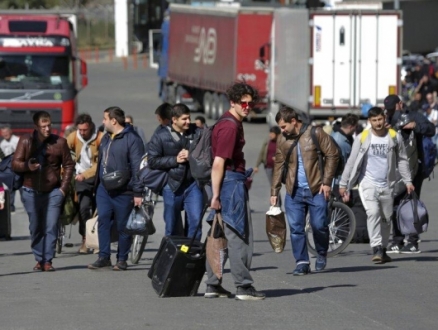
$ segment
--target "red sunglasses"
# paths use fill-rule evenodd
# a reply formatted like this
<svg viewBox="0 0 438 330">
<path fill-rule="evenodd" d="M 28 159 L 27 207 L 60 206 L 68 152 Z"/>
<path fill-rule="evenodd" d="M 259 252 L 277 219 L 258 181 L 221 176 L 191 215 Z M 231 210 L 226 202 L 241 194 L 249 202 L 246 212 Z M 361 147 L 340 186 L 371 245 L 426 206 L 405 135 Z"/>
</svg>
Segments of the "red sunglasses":
<svg viewBox="0 0 438 330">
<path fill-rule="evenodd" d="M 248 102 L 242 101 L 238 104 L 240 104 L 242 108 L 245 108 L 243 109 L 250 107 L 248 108 L 252 108 L 254 107 L 256 103 L 251 101 L 252 102 Z"/>
</svg>

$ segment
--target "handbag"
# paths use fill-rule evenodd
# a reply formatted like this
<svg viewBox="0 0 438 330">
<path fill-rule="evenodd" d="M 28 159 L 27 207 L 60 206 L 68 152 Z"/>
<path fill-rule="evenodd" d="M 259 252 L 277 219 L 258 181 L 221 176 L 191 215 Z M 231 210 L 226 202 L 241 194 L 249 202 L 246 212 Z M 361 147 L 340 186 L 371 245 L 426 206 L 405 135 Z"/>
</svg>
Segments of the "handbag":
<svg viewBox="0 0 438 330">
<path fill-rule="evenodd" d="M 220 212 L 216 212 L 215 214 L 210 232 L 207 238 L 206 247 L 206 254 L 207 260 L 213 272 L 217 277 L 220 281 L 223 275 L 224 265 L 226 260 L 227 254 L 227 240 L 225 236 L 222 217 Z"/>
<path fill-rule="evenodd" d="M 130 170 L 116 170 L 116 171 L 104 174 L 101 179 L 103 185 L 107 191 L 110 191 L 117 190 L 124 187 L 129 181 L 131 177 L 131 173 Z"/>
<path fill-rule="evenodd" d="M 152 169 L 147 165 L 141 169 L 138 173 L 138 177 L 145 187 L 149 188 L 153 192 L 157 194 L 161 194 L 163 189 L 167 183 L 168 179 L 168 172 L 163 170 Z"/>
<path fill-rule="evenodd" d="M 125 233 L 132 235 L 147 235 L 155 233 L 155 228 L 152 222 L 152 219 L 150 215 L 147 211 L 143 205 L 139 207 L 134 207 L 131 213 L 126 226 Z"/>
<path fill-rule="evenodd" d="M 420 234 L 427 231 L 429 221 L 429 217 L 428 212 L 423 202 L 419 200 L 417 195 L 414 191 L 410 194 L 406 194 L 404 198 L 401 200 L 396 212 L 397 222 L 400 231 L 403 235 L 416 234 Z"/>
<path fill-rule="evenodd" d="M 286 237 L 287 231 L 285 217 L 283 212 L 282 212 L 280 207 L 275 206 L 271 206 L 266 215 L 266 232 L 271 246 L 276 253 L 281 253 L 284 249 L 286 242 Z"/>
<path fill-rule="evenodd" d="M 92 218 L 87 220 L 86 223 L 86 247 L 90 249 L 99 249 L 98 226 L 98 218 L 97 211 L 95 211 Z M 114 220 L 112 227 L 111 228 L 111 240 L 110 238 L 111 243 L 119 241 L 118 240 L 119 236 L 117 228 L 117 225 Z"/>
</svg>

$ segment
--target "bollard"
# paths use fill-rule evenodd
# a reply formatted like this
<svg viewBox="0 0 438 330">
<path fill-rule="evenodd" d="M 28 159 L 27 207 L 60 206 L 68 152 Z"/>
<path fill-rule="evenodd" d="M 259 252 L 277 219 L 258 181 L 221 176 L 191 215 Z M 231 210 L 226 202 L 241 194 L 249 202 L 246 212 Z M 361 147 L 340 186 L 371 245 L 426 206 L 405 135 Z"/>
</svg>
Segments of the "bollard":
<svg viewBox="0 0 438 330">
<path fill-rule="evenodd" d="M 143 68 L 147 68 L 148 66 L 147 59 L 147 55 L 145 52 L 143 55 L 143 62 L 142 60 L 143 64 Z"/>
<path fill-rule="evenodd" d="M 95 47 L 95 62 L 98 63 L 99 61 L 99 51 L 98 47 Z"/>
<path fill-rule="evenodd" d="M 137 49 L 134 47 L 132 51 L 133 55 L 132 57 L 133 63 L 133 68 L 136 69 L 138 68 L 138 62 Z"/>
<path fill-rule="evenodd" d="M 109 62 L 112 62 L 113 60 L 113 49 L 109 49 Z"/>
<path fill-rule="evenodd" d="M 123 59 L 123 64 L 125 72 L 128 68 L 128 60 L 126 56 L 123 56 L 122 61 Z"/>
</svg>

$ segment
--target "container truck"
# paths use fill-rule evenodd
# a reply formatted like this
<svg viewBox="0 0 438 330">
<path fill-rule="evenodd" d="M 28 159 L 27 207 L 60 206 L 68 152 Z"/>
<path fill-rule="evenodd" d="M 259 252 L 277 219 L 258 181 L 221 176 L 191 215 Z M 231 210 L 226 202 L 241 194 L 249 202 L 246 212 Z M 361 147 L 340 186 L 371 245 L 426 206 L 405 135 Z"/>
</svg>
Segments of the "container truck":
<svg viewBox="0 0 438 330">
<path fill-rule="evenodd" d="M 45 110 L 51 114 L 53 133 L 61 134 L 69 125 L 73 124 L 77 111 L 77 92 L 88 84 L 86 63 L 77 57 L 76 40 L 73 23 L 67 18 L 60 15 L 38 14 L 0 14 L 0 123 L 8 123 L 14 129 L 14 133 L 21 134 L 32 131 L 34 127 L 31 116 L 38 111 Z"/>
<path fill-rule="evenodd" d="M 208 118 L 217 119 L 231 107 L 225 94 L 228 87 L 234 82 L 243 80 L 257 88 L 261 97 L 261 101 L 250 114 L 250 119 L 261 118 L 266 118 L 267 71 L 259 57 L 259 49 L 269 43 L 272 25 L 273 9 L 245 7 L 241 8 L 229 7 L 196 7 L 185 5 L 170 5 L 170 18 L 163 21 L 162 32 L 163 39 L 158 73 L 160 77 L 160 93 L 163 100 L 172 103 L 184 102 L 193 111 L 203 110 Z"/>
<path fill-rule="evenodd" d="M 402 47 L 402 23 L 400 11 L 375 10 L 371 11 L 343 10 L 311 10 L 282 8 L 275 10 L 271 39 L 269 71 L 269 114 L 267 119 L 270 125 L 275 125 L 275 115 L 281 105 L 292 106 L 306 117 L 325 119 L 334 116 L 341 116 L 350 112 L 361 115 L 361 109 L 363 105 L 383 106 L 383 100 L 389 94 L 398 94 L 400 90 L 400 71 Z"/>
</svg>

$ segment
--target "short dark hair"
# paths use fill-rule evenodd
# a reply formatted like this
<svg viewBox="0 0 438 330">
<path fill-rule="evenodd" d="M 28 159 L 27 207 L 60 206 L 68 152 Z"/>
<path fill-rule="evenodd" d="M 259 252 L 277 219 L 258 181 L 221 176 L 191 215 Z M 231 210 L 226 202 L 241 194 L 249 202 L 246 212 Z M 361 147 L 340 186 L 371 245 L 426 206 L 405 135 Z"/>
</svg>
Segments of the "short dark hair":
<svg viewBox="0 0 438 330">
<path fill-rule="evenodd" d="M 296 119 L 297 121 L 301 121 L 299 117 L 298 112 L 293 109 L 293 108 L 286 106 L 282 106 L 276 115 L 275 119 L 278 124 L 280 120 L 282 120 L 286 123 L 291 123 L 292 119 Z"/>
<path fill-rule="evenodd" d="M 168 103 L 166 102 L 157 107 L 156 111 L 155 109 L 155 114 L 159 116 L 162 119 L 168 119 L 170 120 L 172 116 L 171 114 L 172 112 L 172 106 Z"/>
<path fill-rule="evenodd" d="M 207 123 L 206 122 L 206 121 L 205 117 L 201 116 L 197 116 L 195 119 L 195 121 L 198 120 L 203 124 Z"/>
<path fill-rule="evenodd" d="M 6 129 L 11 130 L 11 125 L 7 123 L 5 124 L 1 124 L 0 129 L 2 130 Z"/>
<path fill-rule="evenodd" d="M 375 117 L 376 117 L 380 115 L 384 116 L 384 110 L 382 108 L 378 107 L 372 107 L 368 112 L 368 118 Z"/>
<path fill-rule="evenodd" d="M 186 105 L 182 103 L 178 103 L 172 106 L 171 118 L 175 117 L 178 118 L 184 115 L 190 114 L 190 110 L 187 105 Z"/>
<path fill-rule="evenodd" d="M 341 123 L 341 127 L 345 127 L 344 128 L 351 125 L 352 126 L 354 126 L 358 124 L 359 118 L 358 116 L 354 114 L 348 113 L 342 119 Z"/>
<path fill-rule="evenodd" d="M 248 84 L 244 82 L 236 82 L 231 86 L 227 89 L 226 93 L 229 100 L 235 103 L 240 103 L 242 97 L 246 95 L 247 95 L 251 96 L 252 100 L 252 101 L 257 102 L 259 97 L 258 92 L 255 88 Z"/>
<path fill-rule="evenodd" d="M 95 125 L 94 124 L 90 115 L 86 113 L 82 113 L 84 114 L 79 114 L 75 121 L 75 126 L 79 126 L 78 125 L 87 123 L 91 125 Z"/>
<path fill-rule="evenodd" d="M 116 106 L 111 106 L 104 110 L 104 113 L 108 113 L 109 118 L 112 119 L 116 119 L 119 125 L 124 126 L 125 126 L 125 113 L 120 107 Z"/>
<path fill-rule="evenodd" d="M 47 121 L 51 121 L 51 117 L 49 113 L 45 111 L 37 111 L 33 116 L 33 121 L 35 125 L 39 125 L 38 124 L 41 119 L 43 122 Z"/>
<path fill-rule="evenodd" d="M 130 115 L 125 115 L 125 122 L 127 118 L 128 119 L 130 120 L 133 125 L 134 123 L 134 121 L 132 116 Z"/>
<path fill-rule="evenodd" d="M 269 132 L 272 133 L 276 134 L 277 135 L 281 134 L 281 130 L 278 126 L 274 126 L 270 128 Z"/>
</svg>

